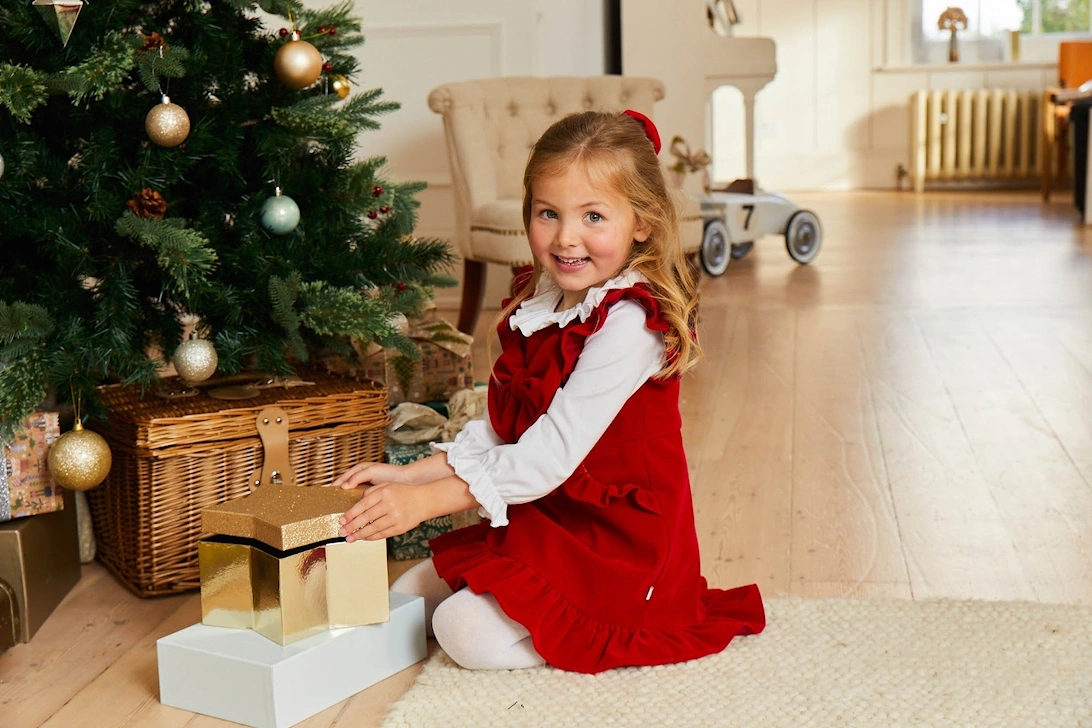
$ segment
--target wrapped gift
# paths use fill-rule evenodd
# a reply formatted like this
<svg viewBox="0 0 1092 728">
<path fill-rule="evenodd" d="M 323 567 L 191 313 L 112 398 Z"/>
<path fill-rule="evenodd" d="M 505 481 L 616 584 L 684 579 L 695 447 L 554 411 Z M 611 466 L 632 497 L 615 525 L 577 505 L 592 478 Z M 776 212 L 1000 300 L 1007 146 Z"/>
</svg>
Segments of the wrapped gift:
<svg viewBox="0 0 1092 728">
<path fill-rule="evenodd" d="M 364 376 L 385 383 L 389 391 L 390 404 L 395 405 L 405 401 L 421 403 L 445 401 L 456 392 L 473 386 L 473 371 L 471 353 L 473 337 L 461 332 L 440 316 L 432 305 L 422 316 L 409 318 L 407 334 L 420 347 L 421 359 L 413 359 L 394 349 L 374 348 L 363 360 Z"/>
<path fill-rule="evenodd" d="M 0 579 L 0 655 L 20 641 L 20 636 L 18 632 L 19 623 L 16 597 L 13 589 L 4 581 Z"/>
<path fill-rule="evenodd" d="M 61 511 L 13 519 L 0 525 L 0 581 L 9 588 L 0 590 L 0 611 L 5 610 L 3 593 L 10 591 L 14 596 L 13 630 L 18 642 L 29 641 L 79 580 L 81 572 L 76 515 L 72 492 L 66 491 L 63 496 L 67 502 Z M 0 615 L 0 625 L 7 620 Z"/>
<path fill-rule="evenodd" d="M 362 490 L 291 485 L 295 480 L 288 458 L 288 416 L 282 409 L 270 407 L 258 414 L 258 431 L 262 438 L 265 454 L 257 488 L 245 497 L 202 509 L 202 528 L 212 535 L 198 544 L 203 623 L 207 625 L 250 629 L 284 646 L 333 627 L 349 627 L 385 622 L 390 618 L 385 540 L 348 542 L 338 535 L 341 515 L 361 498 Z"/>
<path fill-rule="evenodd" d="M 10 444 L 4 445 L 2 451 L 3 461 L 0 468 L 0 522 L 25 516 L 54 512 L 63 509 L 62 489 L 54 483 L 48 469 L 47 457 L 49 446 L 60 437 L 58 415 L 54 412 L 38 412 L 25 419 Z"/>
</svg>

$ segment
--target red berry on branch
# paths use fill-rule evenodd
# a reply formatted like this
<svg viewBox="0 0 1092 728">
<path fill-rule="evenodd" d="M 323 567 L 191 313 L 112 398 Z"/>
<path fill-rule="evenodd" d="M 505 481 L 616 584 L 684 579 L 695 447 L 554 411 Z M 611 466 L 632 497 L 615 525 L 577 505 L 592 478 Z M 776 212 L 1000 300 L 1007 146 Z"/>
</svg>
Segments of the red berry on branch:
<svg viewBox="0 0 1092 728">
<path fill-rule="evenodd" d="M 325 62 L 322 67 L 324 72 L 329 73 L 333 70 L 333 65 L 329 62 Z"/>
<path fill-rule="evenodd" d="M 391 211 L 389 210 L 391 209 L 389 205 L 384 205 L 380 208 L 380 212 L 384 214 L 386 214 Z"/>
<path fill-rule="evenodd" d="M 375 210 L 370 210 L 367 214 L 368 218 L 373 220 L 377 218 L 379 213 Z"/>
<path fill-rule="evenodd" d="M 285 37 L 289 35 L 289 30 L 286 28 L 281 27 L 278 32 L 281 37 Z"/>
<path fill-rule="evenodd" d="M 373 187 L 373 196 L 378 197 L 382 195 L 383 189 L 381 186 L 377 185 Z"/>
<path fill-rule="evenodd" d="M 329 35 L 336 35 L 337 33 L 337 27 L 333 27 L 328 30 Z"/>
<path fill-rule="evenodd" d="M 327 32 L 327 26 L 323 25 L 318 27 L 318 31 L 321 35 Z"/>
<path fill-rule="evenodd" d="M 396 284 L 396 288 L 399 292 L 404 291 L 407 287 L 406 283 L 400 282 Z"/>
</svg>

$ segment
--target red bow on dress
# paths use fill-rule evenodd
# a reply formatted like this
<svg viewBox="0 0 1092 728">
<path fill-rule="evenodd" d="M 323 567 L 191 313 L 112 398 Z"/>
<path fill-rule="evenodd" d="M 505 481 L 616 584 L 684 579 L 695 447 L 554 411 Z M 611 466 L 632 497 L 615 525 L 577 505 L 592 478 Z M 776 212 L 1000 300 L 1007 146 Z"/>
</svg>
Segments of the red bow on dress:
<svg viewBox="0 0 1092 728">
<path fill-rule="evenodd" d="M 631 110 L 626 110 L 622 112 L 641 123 L 646 134 L 652 143 L 656 154 L 660 153 L 661 145 L 661 140 L 657 129 L 651 119 L 637 111 Z"/>
</svg>

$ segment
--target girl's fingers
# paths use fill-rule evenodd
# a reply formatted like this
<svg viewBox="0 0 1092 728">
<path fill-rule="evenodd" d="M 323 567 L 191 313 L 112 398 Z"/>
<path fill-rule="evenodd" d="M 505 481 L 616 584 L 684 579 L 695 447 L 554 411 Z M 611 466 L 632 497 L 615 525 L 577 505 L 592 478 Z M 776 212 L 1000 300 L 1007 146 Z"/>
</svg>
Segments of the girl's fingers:
<svg viewBox="0 0 1092 728">
<path fill-rule="evenodd" d="M 367 527 L 376 514 L 369 514 L 366 512 L 355 516 L 343 524 L 338 533 L 345 537 L 348 542 L 362 538 L 360 532 Z"/>
<path fill-rule="evenodd" d="M 332 485 L 336 487 L 340 487 L 354 474 L 360 469 L 360 463 L 352 466 L 340 476 L 333 481 Z"/>
<path fill-rule="evenodd" d="M 368 494 L 366 493 L 341 516 L 339 520 L 343 527 L 341 535 L 345 535 L 345 527 L 358 517 L 369 507 Z"/>
<path fill-rule="evenodd" d="M 345 537 L 353 536 L 354 541 L 361 537 L 356 532 L 368 525 L 369 522 L 377 520 L 387 509 L 381 507 L 383 484 L 372 487 L 352 506 L 340 517 L 341 527 L 338 534 Z"/>
<path fill-rule="evenodd" d="M 350 543 L 359 540 L 379 540 L 387 537 L 389 531 L 389 535 L 395 535 L 397 530 L 390 525 L 391 519 L 385 516 L 379 516 L 373 521 L 367 522 L 358 530 L 346 536 L 346 541 Z"/>
<path fill-rule="evenodd" d="M 354 465 L 330 484 L 334 487 L 352 488 L 362 482 L 367 478 L 362 475 L 375 463 L 363 462 Z"/>
</svg>

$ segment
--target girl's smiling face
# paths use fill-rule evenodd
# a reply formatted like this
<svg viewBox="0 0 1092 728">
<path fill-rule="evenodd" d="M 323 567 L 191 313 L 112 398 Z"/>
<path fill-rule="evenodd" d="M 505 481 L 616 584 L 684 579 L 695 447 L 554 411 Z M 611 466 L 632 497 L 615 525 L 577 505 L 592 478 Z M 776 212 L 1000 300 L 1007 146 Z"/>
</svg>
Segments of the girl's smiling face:
<svg viewBox="0 0 1092 728">
<path fill-rule="evenodd" d="M 621 272 L 634 243 L 646 241 L 650 233 L 648 226 L 639 222 L 630 203 L 607 186 L 594 187 L 583 165 L 570 165 L 562 174 L 536 179 L 531 187 L 531 205 L 528 235 L 533 255 L 563 290 L 562 308 L 570 308 L 583 301 L 589 288 L 600 285 Z"/>
</svg>

